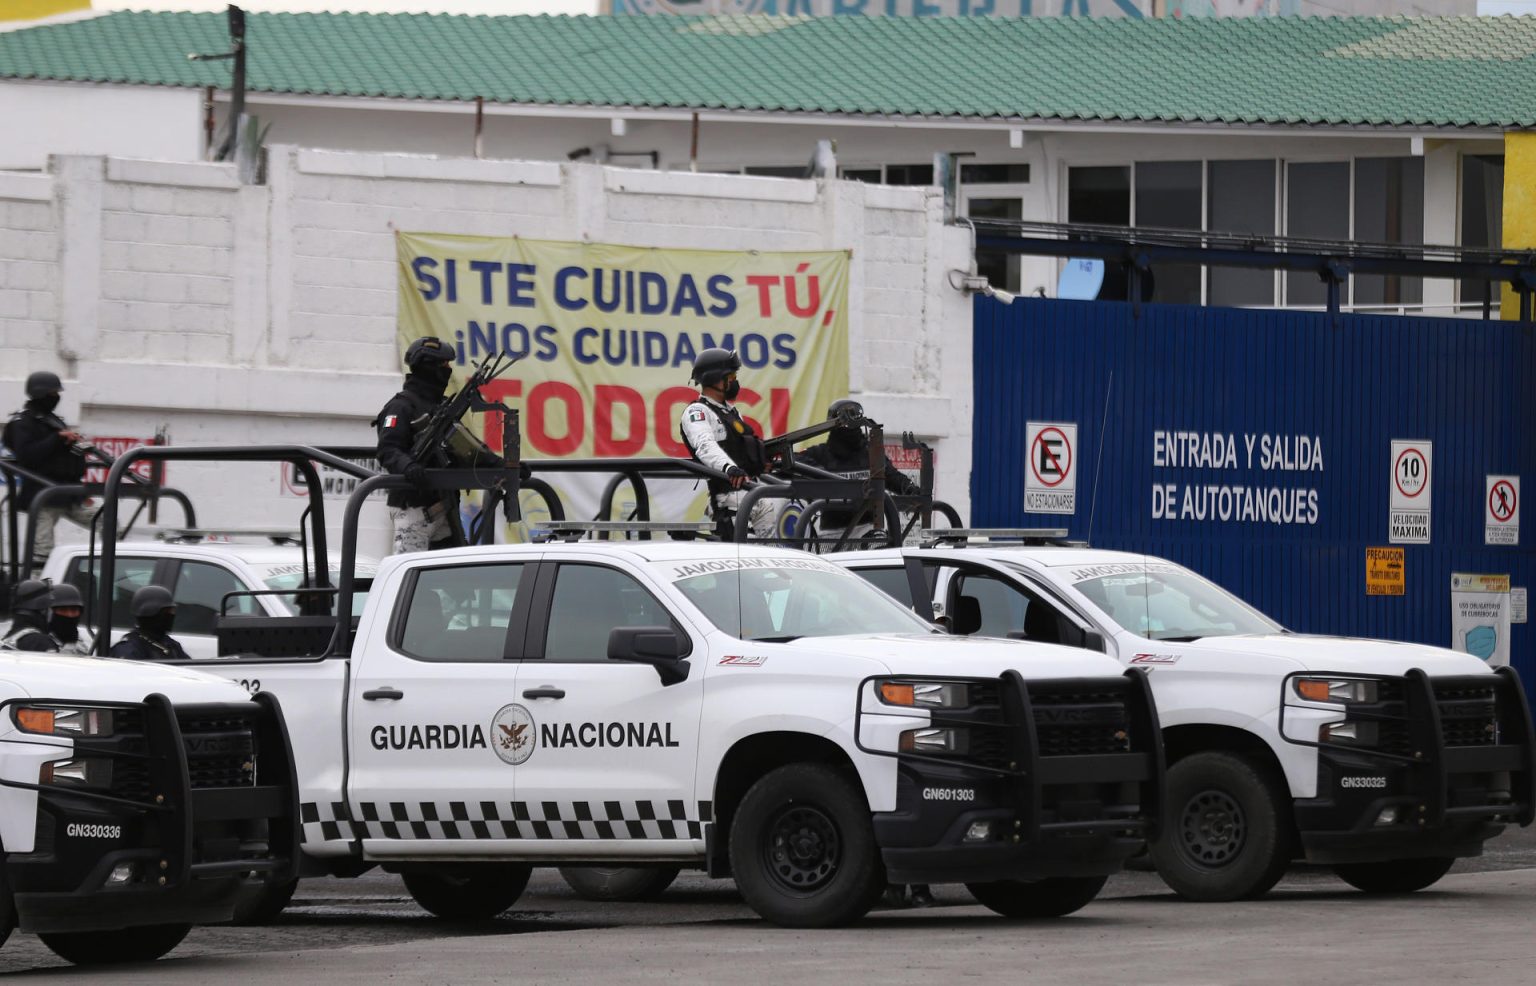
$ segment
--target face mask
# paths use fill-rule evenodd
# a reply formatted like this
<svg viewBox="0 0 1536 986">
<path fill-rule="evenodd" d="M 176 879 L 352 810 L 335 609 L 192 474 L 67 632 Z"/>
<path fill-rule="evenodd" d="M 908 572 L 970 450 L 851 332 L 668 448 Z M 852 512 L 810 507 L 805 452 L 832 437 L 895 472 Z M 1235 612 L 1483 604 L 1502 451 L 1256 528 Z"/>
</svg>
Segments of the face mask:
<svg viewBox="0 0 1536 986">
<path fill-rule="evenodd" d="M 739 381 L 735 380 L 731 380 L 725 385 L 723 393 L 726 400 L 733 401 L 739 395 L 741 388 Z"/>
<path fill-rule="evenodd" d="M 138 624 L 141 629 L 152 634 L 164 635 L 170 632 L 174 624 L 175 614 L 171 611 L 163 611 L 157 614 L 138 618 Z"/>
<path fill-rule="evenodd" d="M 58 406 L 61 400 L 60 394 L 51 394 L 38 398 L 34 399 L 33 403 L 41 410 L 46 413 L 52 413 Z"/>
<path fill-rule="evenodd" d="M 857 449 L 861 444 L 862 434 L 858 429 L 848 428 L 834 428 L 829 434 L 829 443 L 834 449 L 846 452 L 850 452 Z"/>
<path fill-rule="evenodd" d="M 412 372 L 417 377 L 429 383 L 440 390 L 445 389 L 452 377 L 453 369 L 451 364 L 438 362 L 431 362 L 418 365 Z"/>
<path fill-rule="evenodd" d="M 78 629 L 79 617 L 66 617 L 56 613 L 51 616 L 49 623 L 49 631 L 62 642 L 71 643 L 78 641 L 79 637 Z"/>
</svg>

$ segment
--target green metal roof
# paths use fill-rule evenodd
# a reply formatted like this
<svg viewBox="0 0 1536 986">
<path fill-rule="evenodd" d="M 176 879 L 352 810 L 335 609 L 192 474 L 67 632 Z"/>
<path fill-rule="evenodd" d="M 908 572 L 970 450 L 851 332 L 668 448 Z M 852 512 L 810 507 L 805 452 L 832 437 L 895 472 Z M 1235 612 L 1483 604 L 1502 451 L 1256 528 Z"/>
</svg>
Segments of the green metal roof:
<svg viewBox="0 0 1536 986">
<path fill-rule="evenodd" d="M 1179 20 L 1056 18 L 505 16 L 274 13 L 248 15 L 249 89 L 259 92 L 554 105 L 1020 120 L 1516 129 L 1536 127 L 1536 17 L 1458 18 L 1204 18 Z M 0 78 L 197 87 L 229 85 L 230 62 L 188 62 L 188 52 L 215 53 L 229 47 L 223 13 L 119 12 L 91 19 L 0 33 Z"/>
</svg>

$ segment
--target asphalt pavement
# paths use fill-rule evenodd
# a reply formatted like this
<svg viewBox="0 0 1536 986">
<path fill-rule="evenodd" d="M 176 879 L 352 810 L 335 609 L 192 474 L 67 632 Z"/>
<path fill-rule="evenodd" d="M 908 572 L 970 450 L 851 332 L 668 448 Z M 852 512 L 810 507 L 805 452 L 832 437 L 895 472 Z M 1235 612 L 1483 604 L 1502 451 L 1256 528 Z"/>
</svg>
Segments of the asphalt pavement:
<svg viewBox="0 0 1536 986">
<path fill-rule="evenodd" d="M 1324 868 L 1296 867 L 1264 901 L 1204 906 L 1178 901 L 1152 873 L 1128 872 L 1113 878 L 1101 898 L 1073 916 L 1050 921 L 1006 922 L 975 903 L 962 886 L 935 887 L 935 907 L 877 910 L 853 928 L 826 931 L 784 930 L 762 923 L 743 905 L 732 884 L 686 873 L 656 903 L 593 903 L 574 897 L 554 870 L 537 870 L 524 899 L 500 919 L 476 925 L 454 925 L 428 916 L 411 901 L 397 877 L 375 873 L 354 880 L 316 879 L 303 883 L 293 905 L 271 926 L 201 928 L 158 963 L 87 970 L 68 966 L 31 935 L 15 934 L 0 952 L 0 972 L 31 978 L 110 978 L 114 983 L 234 982 L 291 986 L 294 981 L 424 983 L 507 981 L 546 983 L 746 982 L 758 976 L 779 983 L 912 983 L 970 979 L 1087 984 L 1292 984 L 1304 978 L 1339 983 L 1527 982 L 1536 957 L 1536 831 L 1509 833 L 1429 890 L 1400 898 L 1371 898 L 1350 889 Z"/>
</svg>

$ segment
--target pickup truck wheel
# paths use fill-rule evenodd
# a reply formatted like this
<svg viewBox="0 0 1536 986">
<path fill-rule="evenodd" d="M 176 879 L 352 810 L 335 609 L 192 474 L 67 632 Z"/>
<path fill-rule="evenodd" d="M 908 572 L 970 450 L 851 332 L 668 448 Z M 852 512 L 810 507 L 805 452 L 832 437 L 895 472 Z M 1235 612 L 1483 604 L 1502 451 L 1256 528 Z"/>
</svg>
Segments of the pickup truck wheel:
<svg viewBox="0 0 1536 986">
<path fill-rule="evenodd" d="M 1454 858 L 1430 857 L 1363 863 L 1334 865 L 1335 873 L 1352 886 L 1368 894 L 1407 894 L 1429 887 L 1443 877 L 1454 863 Z"/>
<path fill-rule="evenodd" d="M 117 963 L 153 961 L 167 954 L 182 942 L 191 929 L 191 924 L 162 924 L 104 931 L 98 931 L 39 934 L 41 941 L 58 956 L 76 965 L 99 965 Z"/>
<path fill-rule="evenodd" d="M 1159 838 L 1150 848 L 1157 870 L 1169 887 L 1186 899 L 1210 902 L 1257 898 L 1267 892 L 1282 877 L 1291 857 L 1289 831 L 1285 814 L 1290 802 L 1282 782 L 1252 760 L 1226 752 L 1201 752 L 1181 759 L 1167 771 L 1167 817 Z"/>
<path fill-rule="evenodd" d="M 582 898 L 593 901 L 622 901 L 627 902 L 652 900 L 660 896 L 676 879 L 680 871 L 675 867 L 646 868 L 632 867 L 562 867 L 558 870 L 569 886 Z"/>
<path fill-rule="evenodd" d="M 244 888 L 237 902 L 231 923 L 238 926 L 254 926 L 268 924 L 275 920 L 289 904 L 296 891 L 298 884 L 297 879 L 281 883 L 260 882 Z"/>
<path fill-rule="evenodd" d="M 6 880 L 4 871 L 5 865 L 5 857 L 0 854 L 0 946 L 3 946 L 16 926 L 16 916 L 13 899 Z"/>
<path fill-rule="evenodd" d="M 766 920 L 787 927 L 829 927 L 847 924 L 865 915 L 887 885 L 866 800 L 856 781 L 844 772 L 822 764 L 793 764 L 770 771 L 750 788 L 735 811 L 730 833 L 729 856 L 738 887 L 749 906 Z"/>
<path fill-rule="evenodd" d="M 426 870 L 411 870 L 402 874 L 405 886 L 416 903 L 437 917 L 459 921 L 479 921 L 494 918 L 512 906 L 524 891 L 531 875 L 531 867 L 519 864 L 449 864 Z"/>
<path fill-rule="evenodd" d="M 966 884 L 967 888 L 980 903 L 1002 916 L 1013 919 L 1048 918 L 1061 917 L 1081 909 L 1096 897 L 1107 881 L 1107 876 L 1088 877 L 1059 877 L 1028 881 L 1013 880 Z"/>
</svg>

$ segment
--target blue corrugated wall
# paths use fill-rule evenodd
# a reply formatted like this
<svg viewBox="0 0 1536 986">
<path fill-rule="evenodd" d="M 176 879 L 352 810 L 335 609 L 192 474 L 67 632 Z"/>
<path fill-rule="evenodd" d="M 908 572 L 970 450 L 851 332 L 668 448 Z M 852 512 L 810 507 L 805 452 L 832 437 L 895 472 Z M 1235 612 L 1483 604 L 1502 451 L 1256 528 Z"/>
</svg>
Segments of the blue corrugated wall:
<svg viewBox="0 0 1536 986">
<path fill-rule="evenodd" d="M 1531 330 L 1515 323 L 1228 309 L 1112 303 L 1022 299 L 1010 307 L 980 296 L 975 303 L 973 521 L 976 526 L 1064 527 L 1098 547 L 1143 551 L 1175 559 L 1227 587 L 1294 630 L 1451 644 L 1450 573 L 1510 573 L 1514 586 L 1536 585 L 1536 513 L 1521 504 L 1522 533 L 1519 547 L 1484 547 L 1485 474 L 1522 475 L 1521 497 L 1536 495 L 1526 478 L 1535 472 L 1536 345 Z M 1432 544 L 1406 546 L 1406 595 L 1368 597 L 1365 591 L 1365 548 L 1387 545 L 1392 439 L 1433 440 Z M 1300 487 L 1317 493 L 1316 524 L 1153 518 L 1153 485 L 1169 483 Z M 1077 511 L 1069 516 L 1024 513 L 1027 420 L 1078 423 Z M 1154 467 L 1153 434 L 1161 430 L 1235 435 L 1237 469 Z M 1248 466 L 1244 434 L 1316 437 L 1322 443 L 1323 471 L 1268 471 Z M 1513 626 L 1512 658 L 1530 693 L 1536 674 L 1536 642 L 1531 625 Z"/>
</svg>

